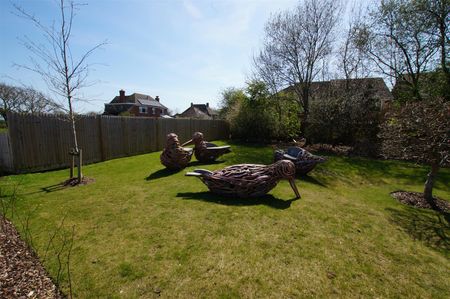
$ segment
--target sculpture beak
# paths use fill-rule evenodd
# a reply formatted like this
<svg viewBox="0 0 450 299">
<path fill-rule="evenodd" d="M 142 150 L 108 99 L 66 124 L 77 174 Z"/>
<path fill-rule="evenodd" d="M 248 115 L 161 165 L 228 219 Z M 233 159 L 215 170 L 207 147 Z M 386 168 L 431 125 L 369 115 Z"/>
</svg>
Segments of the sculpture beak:
<svg viewBox="0 0 450 299">
<path fill-rule="evenodd" d="M 294 178 L 290 179 L 289 178 L 289 182 L 296 196 L 296 200 L 297 199 L 301 198 L 300 194 L 295 183 L 295 182 Z"/>
<path fill-rule="evenodd" d="M 187 145 L 189 145 L 193 143 L 193 139 L 189 140 L 181 145 L 183 147 Z"/>
</svg>

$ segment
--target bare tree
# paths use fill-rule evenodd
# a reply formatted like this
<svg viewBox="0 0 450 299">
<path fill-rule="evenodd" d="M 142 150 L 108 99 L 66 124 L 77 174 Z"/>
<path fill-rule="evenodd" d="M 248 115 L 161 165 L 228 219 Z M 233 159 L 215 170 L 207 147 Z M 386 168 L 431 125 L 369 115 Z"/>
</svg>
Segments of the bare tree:
<svg viewBox="0 0 450 299">
<path fill-rule="evenodd" d="M 265 26 L 265 36 L 262 49 L 258 55 L 254 57 L 254 68 L 257 76 L 275 91 L 291 85 L 297 97 L 297 102 L 301 109 L 301 134 L 304 135 L 309 111 L 310 83 L 320 74 L 323 61 L 332 53 L 333 33 L 338 23 L 341 6 L 339 1 L 329 0 L 304 0 L 299 2 L 294 10 L 279 13 L 272 16 Z"/>
<path fill-rule="evenodd" d="M 10 111 L 18 111 L 20 108 L 22 104 L 22 97 L 20 96 L 19 89 L 18 89 L 14 86 L 9 85 L 2 83 L 0 83 L 0 99 L 2 102 L 2 106 L 0 112 L 3 118 L 7 121 L 7 112 Z"/>
<path fill-rule="evenodd" d="M 379 6 L 373 8 L 367 17 L 365 22 L 360 24 L 357 29 L 358 33 L 357 42 L 358 46 L 369 55 L 372 60 L 382 74 L 391 78 L 393 83 L 399 79 L 406 83 L 410 87 L 413 97 L 421 99 L 419 84 L 421 76 L 424 72 L 428 71 L 433 64 L 433 59 L 437 51 L 435 37 L 428 32 L 434 27 L 432 19 L 420 12 L 417 5 L 418 1 L 412 0 L 382 0 Z"/>
<path fill-rule="evenodd" d="M 52 113 L 61 111 L 61 107 L 47 96 L 31 87 L 26 87 L 14 86 L 3 83 L 0 83 L 0 98 L 2 105 L 0 109 L 0 113 L 7 122 L 7 111 L 18 112 L 24 112 L 33 114 L 40 113 Z"/>
<path fill-rule="evenodd" d="M 79 184 L 82 180 L 82 157 L 78 142 L 75 116 L 73 104 L 75 100 L 79 99 L 76 92 L 83 88 L 93 83 L 87 81 L 90 65 L 87 61 L 94 51 L 107 43 L 105 42 L 100 43 L 81 54 L 78 58 L 73 54 L 70 44 L 73 23 L 76 11 L 80 5 L 70 0 L 59 0 L 58 7 L 60 13 L 58 22 L 50 26 L 46 26 L 36 17 L 20 6 L 14 5 L 18 15 L 30 21 L 41 31 L 48 45 L 43 45 L 26 37 L 23 41 L 24 46 L 34 55 L 30 65 L 21 66 L 40 75 L 47 84 L 50 90 L 65 99 L 67 106 L 68 117 L 71 124 L 72 132 L 73 147 L 71 151 L 72 156 L 77 158 L 78 173 L 77 180 Z M 70 174 L 70 180 L 73 176 L 73 162 Z"/>
<path fill-rule="evenodd" d="M 350 79 L 361 78 L 367 78 L 371 73 L 371 69 L 370 60 L 366 53 L 357 45 L 357 30 L 362 18 L 362 8 L 354 6 L 351 10 L 349 20 L 340 45 L 336 54 L 338 69 L 339 73 L 343 75 L 347 82 L 346 89 L 349 90 L 350 86 Z"/>
</svg>

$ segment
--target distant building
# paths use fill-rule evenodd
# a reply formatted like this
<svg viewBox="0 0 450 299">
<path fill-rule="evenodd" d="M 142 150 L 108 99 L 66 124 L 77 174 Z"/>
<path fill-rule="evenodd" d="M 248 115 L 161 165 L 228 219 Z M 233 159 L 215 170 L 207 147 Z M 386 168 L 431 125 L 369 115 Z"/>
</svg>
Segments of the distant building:
<svg viewBox="0 0 450 299">
<path fill-rule="evenodd" d="M 344 91 L 349 91 L 353 94 L 358 94 L 370 97 L 372 99 L 378 101 L 380 109 L 383 109 L 389 102 L 393 100 L 393 97 L 387 86 L 382 78 L 363 78 L 359 79 L 340 79 L 336 80 L 312 82 L 310 89 L 310 102 L 318 101 L 343 94 Z M 283 90 L 285 92 L 294 92 L 294 87 L 290 86 Z"/>
<path fill-rule="evenodd" d="M 105 104 L 105 108 L 104 115 L 125 115 L 145 117 L 161 117 L 168 114 L 168 108 L 160 103 L 159 95 L 154 98 L 148 95 L 136 93 L 130 95 L 126 95 L 124 90 L 119 90 L 119 96 L 114 97 L 114 98 L 109 104 Z"/>
<path fill-rule="evenodd" d="M 177 118 L 185 118 L 206 119 L 215 119 L 218 117 L 218 113 L 215 109 L 210 108 L 209 103 L 203 104 L 195 104 L 191 103 L 191 106 L 183 112 L 179 114 L 176 115 Z"/>
</svg>

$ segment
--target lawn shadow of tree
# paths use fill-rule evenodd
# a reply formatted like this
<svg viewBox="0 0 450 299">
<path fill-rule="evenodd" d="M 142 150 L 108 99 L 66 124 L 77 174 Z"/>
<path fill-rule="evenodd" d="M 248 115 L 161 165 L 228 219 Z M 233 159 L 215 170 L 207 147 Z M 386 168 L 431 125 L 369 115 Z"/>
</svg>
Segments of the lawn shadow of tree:
<svg viewBox="0 0 450 299">
<path fill-rule="evenodd" d="M 325 184 L 331 183 L 339 181 L 354 186 L 356 181 L 361 181 L 356 178 L 361 178 L 366 181 L 375 184 L 386 182 L 391 179 L 397 180 L 402 184 L 423 184 L 425 181 L 430 168 L 426 165 L 416 165 L 406 161 L 386 160 L 373 159 L 357 157 L 339 157 L 331 155 L 330 157 L 336 157 L 336 159 L 330 159 L 326 162 L 317 166 L 313 171 L 314 177 Z M 446 171 L 445 169 L 441 169 L 437 175 L 436 184 L 436 188 L 450 188 L 450 171 Z"/>
<path fill-rule="evenodd" d="M 389 208 L 385 209 L 391 214 L 389 220 L 393 223 L 399 226 L 415 240 L 418 240 L 422 242 L 427 246 L 439 251 L 443 251 L 446 256 L 450 256 L 450 214 L 445 212 L 440 213 L 417 208 L 408 207 L 404 210 Z"/>
<path fill-rule="evenodd" d="M 60 183 L 44 187 L 40 188 L 41 190 L 40 192 L 44 192 L 49 193 L 59 191 L 64 189 L 68 187 L 65 184 L 64 186 L 64 182 L 63 182 L 61 183 Z M 39 190 L 38 192 L 32 192 L 35 193 L 39 193 Z"/>
<path fill-rule="evenodd" d="M 162 168 L 164 169 L 160 169 L 150 174 L 150 175 L 145 178 L 145 180 L 149 181 L 152 180 L 167 177 L 178 173 L 183 170 L 182 169 L 178 170 L 170 170 L 172 169 Z"/>
<path fill-rule="evenodd" d="M 246 198 L 228 197 L 215 194 L 205 191 L 203 192 L 186 192 L 178 193 L 176 197 L 179 197 L 185 200 L 196 200 L 230 206 L 246 206 L 265 205 L 277 209 L 286 209 L 290 207 L 292 202 L 298 200 L 296 199 L 284 200 L 277 198 L 272 195 L 266 195 L 261 197 L 253 198 Z"/>
</svg>

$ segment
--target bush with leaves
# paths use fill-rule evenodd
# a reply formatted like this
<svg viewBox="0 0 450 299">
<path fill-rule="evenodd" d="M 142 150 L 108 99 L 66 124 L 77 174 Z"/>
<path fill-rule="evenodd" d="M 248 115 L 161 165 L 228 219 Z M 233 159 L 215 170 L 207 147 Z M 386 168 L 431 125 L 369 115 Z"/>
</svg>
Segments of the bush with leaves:
<svg viewBox="0 0 450 299">
<path fill-rule="evenodd" d="M 350 86 L 345 90 L 339 90 L 339 92 L 334 92 L 312 102 L 311 106 L 308 129 L 306 137 L 310 143 L 326 143 L 334 145 L 338 144 L 342 144 L 354 147 L 356 153 L 360 155 L 371 156 L 377 155 L 379 148 L 378 129 L 382 115 L 381 114 L 380 100 L 376 97 L 371 88 L 361 88 L 358 86 Z"/>
<path fill-rule="evenodd" d="M 287 95 L 283 95 L 271 96 L 265 84 L 259 81 L 253 81 L 248 83 L 246 89 L 229 88 L 222 93 L 222 108 L 220 113 L 222 117 L 229 121 L 232 138 L 248 141 L 270 141 L 274 139 L 283 140 L 288 140 L 298 136 L 299 129 L 298 114 L 298 105 Z"/>
<path fill-rule="evenodd" d="M 393 106 L 387 114 L 386 121 L 382 124 L 379 136 L 382 140 L 382 153 L 386 158 L 390 158 L 408 160 L 429 165 L 431 169 L 427 177 L 424 190 L 424 196 L 429 202 L 433 202 L 432 190 L 435 178 L 440 168 L 444 166 L 449 166 L 450 160 L 450 102 L 440 98 L 436 98 L 432 100 L 411 101 Z"/>
</svg>

